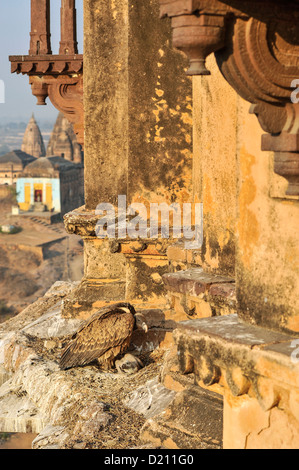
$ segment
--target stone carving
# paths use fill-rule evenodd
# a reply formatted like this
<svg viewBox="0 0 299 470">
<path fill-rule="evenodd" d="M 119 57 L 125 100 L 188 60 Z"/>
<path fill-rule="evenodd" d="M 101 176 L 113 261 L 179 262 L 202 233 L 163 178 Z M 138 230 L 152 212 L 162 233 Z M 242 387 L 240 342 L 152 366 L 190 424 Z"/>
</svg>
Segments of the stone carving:
<svg viewBox="0 0 299 470">
<path fill-rule="evenodd" d="M 234 397 L 238 397 L 246 395 L 257 399 L 263 411 L 267 412 L 279 405 L 282 409 L 288 409 L 298 420 L 299 399 L 297 375 L 299 365 L 290 359 L 290 353 L 294 337 L 283 333 L 274 332 L 258 327 L 246 324 L 239 320 L 236 314 L 210 319 L 194 320 L 180 323 L 178 327 L 174 332 L 174 338 L 177 346 L 179 369 L 182 374 L 188 374 L 193 373 L 195 384 L 201 386 L 210 386 L 216 383 Z"/>
<path fill-rule="evenodd" d="M 299 103 L 295 103 L 291 98 L 293 90 L 292 83 L 299 78 L 299 64 L 298 60 L 299 44 L 298 24 L 299 14 L 299 2 L 277 2 L 273 0 L 255 1 L 221 0 L 160 0 L 162 17 L 169 16 L 172 20 L 174 46 L 186 53 L 190 57 L 191 65 L 187 73 L 191 75 L 206 75 L 210 73 L 205 66 L 206 57 L 211 53 L 215 53 L 218 65 L 225 78 L 240 96 L 252 104 L 250 112 L 256 114 L 262 128 L 267 133 L 262 140 L 262 149 L 274 152 L 274 169 L 276 173 L 286 178 L 289 183 L 287 195 L 299 195 L 299 156 L 298 123 Z"/>
</svg>

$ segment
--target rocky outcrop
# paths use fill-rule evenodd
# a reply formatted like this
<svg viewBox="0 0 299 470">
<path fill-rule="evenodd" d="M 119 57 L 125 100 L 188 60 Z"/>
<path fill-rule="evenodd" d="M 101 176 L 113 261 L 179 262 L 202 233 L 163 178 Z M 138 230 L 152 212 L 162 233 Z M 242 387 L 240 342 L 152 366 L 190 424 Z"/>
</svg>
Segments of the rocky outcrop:
<svg viewBox="0 0 299 470">
<path fill-rule="evenodd" d="M 128 374 L 114 372 L 104 373 L 94 365 L 65 371 L 59 370 L 58 359 L 65 340 L 71 336 L 81 324 L 81 320 L 62 318 L 61 309 L 64 297 L 73 290 L 77 283 L 55 283 L 45 296 L 20 314 L 2 325 L 0 331 L 0 420 L 0 432 L 23 432 L 39 434 L 33 442 L 33 448 L 129 448 L 143 445 L 139 437 L 140 431 L 147 418 L 161 412 L 173 399 L 175 392 L 166 389 L 163 385 L 158 383 L 158 375 L 163 355 L 157 351 L 148 351 L 142 357 L 142 349 L 138 349 L 145 367 Z M 149 394 L 150 400 L 144 398 L 143 387 Z"/>
</svg>

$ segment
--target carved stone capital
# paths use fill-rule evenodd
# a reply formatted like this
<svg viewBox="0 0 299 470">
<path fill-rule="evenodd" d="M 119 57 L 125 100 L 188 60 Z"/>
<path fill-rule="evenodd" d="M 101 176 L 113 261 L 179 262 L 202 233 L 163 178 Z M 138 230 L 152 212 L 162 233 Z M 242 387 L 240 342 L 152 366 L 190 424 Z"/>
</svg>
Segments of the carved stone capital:
<svg viewBox="0 0 299 470">
<path fill-rule="evenodd" d="M 191 65 L 187 73 L 191 75 L 205 75 L 209 74 L 205 66 L 205 60 L 209 54 L 215 53 L 218 65 L 224 77 L 240 96 L 252 104 L 251 110 L 257 117 L 263 130 L 271 135 L 263 138 L 262 149 L 275 152 L 275 172 L 287 179 L 289 183 L 287 195 L 299 195 L 299 144 L 298 139 L 299 127 L 298 123 L 299 103 L 292 101 L 293 85 L 294 81 L 299 79 L 299 36 L 298 32 L 299 2 L 288 1 L 282 2 L 271 0 L 258 1 L 220 0 L 160 0 L 161 8 L 161 16 L 169 16 L 172 20 L 174 46 L 186 53 L 190 57 Z"/>
</svg>

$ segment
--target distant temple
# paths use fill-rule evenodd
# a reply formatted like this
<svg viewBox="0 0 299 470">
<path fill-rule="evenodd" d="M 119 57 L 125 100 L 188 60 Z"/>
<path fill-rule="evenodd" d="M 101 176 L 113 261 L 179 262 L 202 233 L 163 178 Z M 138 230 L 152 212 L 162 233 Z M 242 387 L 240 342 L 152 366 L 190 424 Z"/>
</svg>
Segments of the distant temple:
<svg viewBox="0 0 299 470">
<path fill-rule="evenodd" d="M 50 157 L 41 157 L 28 164 L 22 174 L 17 180 L 17 184 L 16 189 L 19 208 L 24 211 L 43 212 L 47 211 L 64 214 L 76 207 L 84 204 L 83 166 L 69 161 L 59 156 L 54 156 Z"/>
<path fill-rule="evenodd" d="M 41 132 L 33 114 L 29 122 L 25 132 L 21 149 L 24 152 L 37 158 L 44 157 L 46 156 L 45 146 Z"/>
<path fill-rule="evenodd" d="M 50 212 L 64 214 L 84 204 L 83 161 L 83 154 L 81 146 L 77 142 L 76 136 L 71 125 L 64 116 L 60 113 L 55 124 L 46 152 L 42 135 L 33 114 L 26 129 L 23 140 L 22 150 L 15 150 L 0 157 L 0 185 L 16 185 L 18 207 L 25 212 Z"/>
<path fill-rule="evenodd" d="M 21 174 L 26 166 L 30 163 L 35 160 L 35 157 L 24 152 L 20 150 L 15 150 L 0 157 L 0 185 L 13 185 L 16 181 L 17 177 Z"/>
<path fill-rule="evenodd" d="M 53 130 L 50 140 L 48 144 L 46 155 L 49 156 L 60 156 L 69 161 L 73 161 L 75 163 L 83 163 L 83 152 L 81 146 L 78 142 L 71 123 L 66 119 L 62 113 L 59 113 L 58 117 Z"/>
</svg>

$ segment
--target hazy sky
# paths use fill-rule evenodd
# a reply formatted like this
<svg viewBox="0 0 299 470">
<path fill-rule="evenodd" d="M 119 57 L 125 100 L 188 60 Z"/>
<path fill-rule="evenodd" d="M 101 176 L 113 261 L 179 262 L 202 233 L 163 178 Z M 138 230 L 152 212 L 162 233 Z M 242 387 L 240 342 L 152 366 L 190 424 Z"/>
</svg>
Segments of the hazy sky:
<svg viewBox="0 0 299 470">
<path fill-rule="evenodd" d="M 0 0 L 0 80 L 3 80 L 5 84 L 5 104 L 0 103 L 0 123 L 7 119 L 12 120 L 25 120 L 27 123 L 33 111 L 38 120 L 55 120 L 58 112 L 47 99 L 48 106 L 36 106 L 36 99 L 31 93 L 31 89 L 28 76 L 19 75 L 10 73 L 10 63 L 8 59 L 9 55 L 28 55 L 30 39 L 30 0 Z M 60 0 L 51 0 L 51 22 L 52 44 L 52 52 L 58 54 L 60 35 Z M 82 48 L 83 38 L 83 0 L 77 0 L 76 4 L 78 16 L 78 32 L 79 52 L 83 52 Z"/>
</svg>

